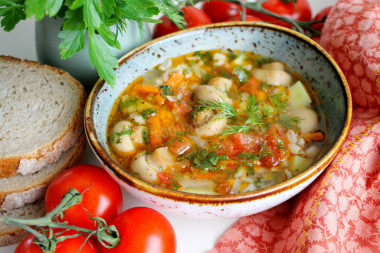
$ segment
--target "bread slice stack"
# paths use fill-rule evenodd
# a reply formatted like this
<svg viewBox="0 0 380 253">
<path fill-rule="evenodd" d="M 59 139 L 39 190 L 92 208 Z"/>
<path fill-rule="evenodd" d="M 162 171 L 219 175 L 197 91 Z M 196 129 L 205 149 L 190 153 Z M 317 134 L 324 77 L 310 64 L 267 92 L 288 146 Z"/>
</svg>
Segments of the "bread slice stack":
<svg viewBox="0 0 380 253">
<path fill-rule="evenodd" d="M 45 215 L 43 199 L 48 184 L 59 174 L 66 169 L 80 162 L 84 156 L 86 144 L 83 127 L 83 113 L 86 96 L 85 92 L 81 84 L 67 73 L 59 69 L 37 63 L 32 61 L 22 60 L 7 56 L 0 56 L 0 193 L 0 246 L 16 243 L 28 234 L 20 228 L 7 225 L 2 222 L 5 217 L 33 218 Z"/>
</svg>

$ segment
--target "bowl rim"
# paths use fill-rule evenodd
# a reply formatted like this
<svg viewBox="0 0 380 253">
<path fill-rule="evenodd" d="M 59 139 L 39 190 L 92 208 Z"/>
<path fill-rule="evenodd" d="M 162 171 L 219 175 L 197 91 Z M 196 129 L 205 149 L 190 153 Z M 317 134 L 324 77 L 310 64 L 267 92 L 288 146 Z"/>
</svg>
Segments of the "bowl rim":
<svg viewBox="0 0 380 253">
<path fill-rule="evenodd" d="M 345 92 L 346 108 L 346 116 L 344 125 L 338 139 L 330 150 L 308 169 L 293 177 L 275 185 L 251 192 L 238 194 L 220 195 L 214 195 L 198 194 L 178 191 L 159 186 L 139 178 L 118 166 L 114 163 L 112 158 L 102 147 L 100 143 L 97 139 L 92 117 L 96 96 L 103 86 L 107 85 L 104 80 L 100 79 L 95 84 L 88 97 L 85 107 L 85 131 L 90 147 L 101 162 L 103 166 L 106 166 L 113 175 L 127 184 L 144 192 L 157 196 L 183 202 L 210 204 L 235 203 L 250 201 L 269 197 L 291 189 L 315 176 L 323 171 L 334 158 L 342 146 L 347 136 L 352 117 L 352 98 L 348 83 L 341 69 L 332 57 L 317 43 L 308 37 L 291 29 L 261 22 L 239 21 L 231 22 L 217 23 L 195 27 L 172 33 L 150 41 L 130 51 L 118 60 L 119 67 L 135 54 L 156 43 L 185 33 L 191 33 L 195 31 L 232 27 L 255 27 L 275 30 L 296 37 L 312 46 L 328 60 L 339 76 Z"/>
</svg>

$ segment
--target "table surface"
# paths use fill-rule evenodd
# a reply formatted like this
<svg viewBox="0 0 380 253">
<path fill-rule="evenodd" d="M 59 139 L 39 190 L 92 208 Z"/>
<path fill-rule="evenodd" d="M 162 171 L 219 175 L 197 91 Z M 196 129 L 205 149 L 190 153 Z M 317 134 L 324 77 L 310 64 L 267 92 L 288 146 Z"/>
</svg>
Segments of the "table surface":
<svg viewBox="0 0 380 253">
<path fill-rule="evenodd" d="M 177 236 L 177 252 L 182 253 L 199 253 L 206 252 L 213 248 L 219 237 L 231 226 L 238 220 L 238 218 L 220 219 L 197 219 L 173 215 L 169 213 L 158 210 L 165 215 L 172 224 Z M 34 31 L 34 19 L 20 22 L 13 31 L 8 33 L 0 27 L 0 55 L 8 55 L 24 59 L 37 60 L 35 48 Z M 124 209 L 128 209 L 137 206 L 142 206 L 153 207 L 141 201 L 123 190 L 124 198 Z M 336 0 L 309 0 L 314 15 L 323 8 L 336 2 Z M 88 146 L 86 155 L 83 163 L 88 163 L 101 166 Z M 0 253 L 9 253 L 14 251 L 16 245 L 12 245 L 7 247 L 0 247 Z"/>
</svg>

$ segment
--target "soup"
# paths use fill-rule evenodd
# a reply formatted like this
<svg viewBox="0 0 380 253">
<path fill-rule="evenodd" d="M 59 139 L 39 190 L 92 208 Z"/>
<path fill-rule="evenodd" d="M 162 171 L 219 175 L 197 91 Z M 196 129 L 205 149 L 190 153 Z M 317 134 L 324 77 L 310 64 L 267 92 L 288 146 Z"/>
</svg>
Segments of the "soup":
<svg viewBox="0 0 380 253">
<path fill-rule="evenodd" d="M 109 147 L 113 156 L 122 167 L 144 180 L 165 187 L 181 191 L 203 194 L 237 194 L 258 190 L 284 181 L 295 176 L 309 167 L 318 155 L 325 140 L 325 119 L 319 109 L 317 96 L 313 93 L 304 79 L 281 62 L 250 52 L 211 50 L 195 52 L 165 61 L 132 82 L 116 101 L 109 118 L 107 133 Z"/>
</svg>

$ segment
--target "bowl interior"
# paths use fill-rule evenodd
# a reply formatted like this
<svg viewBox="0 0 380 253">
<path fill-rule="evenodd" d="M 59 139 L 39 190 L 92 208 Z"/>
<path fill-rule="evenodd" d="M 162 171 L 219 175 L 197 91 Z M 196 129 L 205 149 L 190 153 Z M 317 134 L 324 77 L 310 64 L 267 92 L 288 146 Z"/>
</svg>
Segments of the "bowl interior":
<svg viewBox="0 0 380 253">
<path fill-rule="evenodd" d="M 115 100 L 124 89 L 135 79 L 148 70 L 161 63 L 166 59 L 175 57 L 195 51 L 215 49 L 225 49 L 251 51 L 283 62 L 300 74 L 311 84 L 313 90 L 320 96 L 322 109 L 325 113 L 327 122 L 327 140 L 321 152 L 319 159 L 328 153 L 338 141 L 348 124 L 349 101 L 347 88 L 343 76 L 338 68 L 322 49 L 312 42 L 291 31 L 270 25 L 241 23 L 242 24 L 221 24 L 195 29 L 185 32 L 180 32 L 168 37 L 150 42 L 124 56 L 119 62 L 120 67 L 117 71 L 115 88 L 111 88 L 106 84 L 99 82 L 92 92 L 91 101 L 91 129 L 100 148 L 107 154 L 108 158 L 112 160 L 108 150 L 106 133 L 108 117 Z"/>
</svg>

